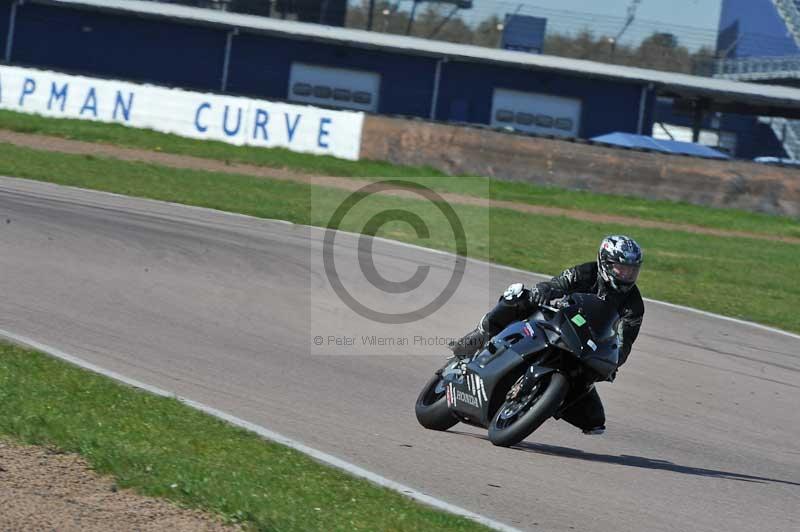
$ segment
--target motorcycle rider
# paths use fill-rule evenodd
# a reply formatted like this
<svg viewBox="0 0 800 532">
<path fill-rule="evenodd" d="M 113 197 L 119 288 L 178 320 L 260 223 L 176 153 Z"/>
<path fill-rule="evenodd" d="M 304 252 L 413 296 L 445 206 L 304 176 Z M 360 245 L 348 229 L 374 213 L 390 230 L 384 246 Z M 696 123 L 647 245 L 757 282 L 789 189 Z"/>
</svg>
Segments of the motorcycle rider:
<svg viewBox="0 0 800 532">
<path fill-rule="evenodd" d="M 643 259 L 642 249 L 632 238 L 622 235 L 611 235 L 602 239 L 596 261 L 570 267 L 549 281 L 538 283 L 534 288 L 527 288 L 520 282 L 509 286 L 500 298 L 496 306 L 479 321 L 477 328 L 450 345 L 455 356 L 464 357 L 470 356 L 483 347 L 487 341 L 511 323 L 529 317 L 538 306 L 575 292 L 592 293 L 616 305 L 621 319 L 618 328 L 620 339 L 619 365 L 624 364 L 639 333 L 644 313 L 644 305 L 636 283 Z M 602 434 L 605 429 L 605 418 L 603 406 L 593 384 L 587 393 L 560 415 L 563 419 L 583 430 L 584 434 Z"/>
</svg>

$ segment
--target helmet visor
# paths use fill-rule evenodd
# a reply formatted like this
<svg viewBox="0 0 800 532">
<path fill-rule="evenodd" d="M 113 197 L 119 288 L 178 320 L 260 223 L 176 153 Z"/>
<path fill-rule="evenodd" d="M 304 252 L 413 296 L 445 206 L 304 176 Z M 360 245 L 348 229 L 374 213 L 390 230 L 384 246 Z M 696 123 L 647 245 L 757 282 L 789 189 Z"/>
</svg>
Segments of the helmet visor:
<svg viewBox="0 0 800 532">
<path fill-rule="evenodd" d="M 640 269 L 640 265 L 613 263 L 611 265 L 611 271 L 614 279 L 624 284 L 632 284 L 637 281 Z"/>
</svg>

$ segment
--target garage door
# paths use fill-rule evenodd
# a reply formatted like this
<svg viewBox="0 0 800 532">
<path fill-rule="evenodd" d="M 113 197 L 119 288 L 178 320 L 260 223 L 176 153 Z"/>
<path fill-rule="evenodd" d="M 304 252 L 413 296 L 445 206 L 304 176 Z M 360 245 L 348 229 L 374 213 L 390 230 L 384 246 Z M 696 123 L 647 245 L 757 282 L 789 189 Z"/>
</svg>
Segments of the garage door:
<svg viewBox="0 0 800 532">
<path fill-rule="evenodd" d="M 328 67 L 294 62 L 291 67 L 288 92 L 289 100 L 293 101 L 374 112 L 378 110 L 378 96 L 380 88 L 380 75 L 372 72 Z"/>
<path fill-rule="evenodd" d="M 505 128 L 532 133 L 570 137 L 577 137 L 579 132 L 581 109 L 581 100 L 568 98 L 545 94 L 525 92 L 496 88 L 493 95 L 492 114 L 492 127 Z"/>
</svg>

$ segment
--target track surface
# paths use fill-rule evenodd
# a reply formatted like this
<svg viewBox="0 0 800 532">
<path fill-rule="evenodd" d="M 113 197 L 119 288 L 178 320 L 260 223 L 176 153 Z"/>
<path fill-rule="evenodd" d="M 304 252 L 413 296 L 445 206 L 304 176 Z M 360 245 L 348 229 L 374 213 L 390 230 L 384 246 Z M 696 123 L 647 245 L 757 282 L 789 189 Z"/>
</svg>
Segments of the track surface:
<svg viewBox="0 0 800 532">
<path fill-rule="evenodd" d="M 616 383 L 600 385 L 610 429 L 603 437 L 588 437 L 563 422 L 549 422 L 517 449 L 495 449 L 479 430 L 459 425 L 446 434 L 421 430 L 413 416 L 413 403 L 421 386 L 444 359 L 440 349 L 405 346 L 382 348 L 313 346 L 313 336 L 337 333 L 344 335 L 457 335 L 468 329 L 510 281 L 534 282 L 537 277 L 470 262 L 458 291 L 444 308 L 419 323 L 382 326 L 354 316 L 329 289 L 319 258 L 323 232 L 310 228 L 0 177 L 0 287 L 0 327 L 62 349 L 95 364 L 204 403 L 265 426 L 422 491 L 523 529 L 615 531 L 752 530 L 791 531 L 800 529 L 800 339 L 650 303 L 639 342 Z M 378 272 L 394 280 L 407 279 L 420 264 L 431 265 L 430 282 L 449 279 L 452 257 L 378 241 L 373 254 Z M 343 282 L 366 303 L 411 308 L 420 295 L 388 298 L 367 284 L 357 267 L 339 267 Z M 358 238 L 339 233 L 336 258 L 356 260 Z"/>
</svg>

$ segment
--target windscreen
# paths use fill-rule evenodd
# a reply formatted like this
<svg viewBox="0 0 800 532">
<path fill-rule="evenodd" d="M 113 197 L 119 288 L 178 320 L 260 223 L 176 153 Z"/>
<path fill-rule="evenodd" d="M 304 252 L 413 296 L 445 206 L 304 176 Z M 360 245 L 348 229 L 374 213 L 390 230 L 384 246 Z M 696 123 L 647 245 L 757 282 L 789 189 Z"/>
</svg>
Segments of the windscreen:
<svg viewBox="0 0 800 532">
<path fill-rule="evenodd" d="M 590 338 L 598 343 L 616 335 L 615 329 L 619 316 L 614 305 L 592 294 L 571 294 L 570 299 L 574 304 L 566 313 L 575 330 L 579 332 L 579 336 L 583 336 L 580 332 L 588 331 Z"/>
</svg>

